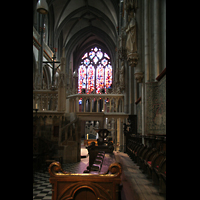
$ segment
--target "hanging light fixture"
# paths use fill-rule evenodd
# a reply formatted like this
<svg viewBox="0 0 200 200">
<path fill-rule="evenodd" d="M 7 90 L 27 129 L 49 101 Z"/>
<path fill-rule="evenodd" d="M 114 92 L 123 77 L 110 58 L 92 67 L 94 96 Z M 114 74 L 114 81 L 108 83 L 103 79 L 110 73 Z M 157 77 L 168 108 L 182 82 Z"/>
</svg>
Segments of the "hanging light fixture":
<svg viewBox="0 0 200 200">
<path fill-rule="evenodd" d="M 42 14 L 47 14 L 48 12 L 48 5 L 46 1 L 47 0 L 39 0 L 37 4 L 37 12 L 41 13 Z"/>
</svg>

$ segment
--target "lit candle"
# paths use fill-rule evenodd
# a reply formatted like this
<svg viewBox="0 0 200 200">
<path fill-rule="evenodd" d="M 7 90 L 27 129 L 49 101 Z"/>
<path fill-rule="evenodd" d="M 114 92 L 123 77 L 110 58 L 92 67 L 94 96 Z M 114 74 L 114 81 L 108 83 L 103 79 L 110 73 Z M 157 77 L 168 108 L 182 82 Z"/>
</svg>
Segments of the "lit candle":
<svg viewBox="0 0 200 200">
<path fill-rule="evenodd" d="M 89 134 L 87 134 L 87 139 L 88 141 Z"/>
</svg>

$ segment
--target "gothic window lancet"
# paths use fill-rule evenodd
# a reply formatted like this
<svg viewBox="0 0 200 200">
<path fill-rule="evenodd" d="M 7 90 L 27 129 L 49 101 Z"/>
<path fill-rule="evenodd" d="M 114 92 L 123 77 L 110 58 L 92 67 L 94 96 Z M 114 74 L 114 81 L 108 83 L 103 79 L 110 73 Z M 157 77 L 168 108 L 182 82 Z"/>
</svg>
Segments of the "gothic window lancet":
<svg viewBox="0 0 200 200">
<path fill-rule="evenodd" d="M 85 89 L 85 93 L 89 94 L 92 93 L 96 93 L 98 94 L 102 92 L 101 88 L 102 90 L 103 88 L 106 93 L 106 88 L 110 88 L 112 84 L 112 67 L 109 55 L 107 53 L 103 52 L 102 52 L 100 48 L 94 47 L 89 52 L 85 52 L 83 56 L 82 57 L 80 65 L 78 71 L 78 93 L 82 93 L 82 89 Z"/>
</svg>

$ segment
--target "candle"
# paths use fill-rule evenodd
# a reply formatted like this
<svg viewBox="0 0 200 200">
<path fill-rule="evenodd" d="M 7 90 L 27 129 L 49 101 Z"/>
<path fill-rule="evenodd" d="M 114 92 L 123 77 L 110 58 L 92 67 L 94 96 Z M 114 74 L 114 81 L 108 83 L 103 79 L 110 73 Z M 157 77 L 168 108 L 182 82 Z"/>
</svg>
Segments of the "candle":
<svg viewBox="0 0 200 200">
<path fill-rule="evenodd" d="M 36 110 L 37 108 L 37 103 L 36 105 Z"/>
<path fill-rule="evenodd" d="M 87 139 L 88 141 L 89 134 L 87 134 Z"/>
</svg>

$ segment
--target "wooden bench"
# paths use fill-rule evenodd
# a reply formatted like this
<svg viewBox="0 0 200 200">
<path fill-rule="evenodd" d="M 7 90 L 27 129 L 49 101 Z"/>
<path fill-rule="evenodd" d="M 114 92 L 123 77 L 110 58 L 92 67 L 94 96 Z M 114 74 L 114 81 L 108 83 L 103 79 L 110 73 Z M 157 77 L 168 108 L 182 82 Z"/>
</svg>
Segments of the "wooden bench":
<svg viewBox="0 0 200 200">
<path fill-rule="evenodd" d="M 133 153 L 132 157 L 133 157 L 132 159 L 136 164 L 137 162 L 138 153 L 140 152 L 140 148 L 141 150 L 144 145 L 142 144 L 138 144 L 135 148 L 132 153 Z"/>
<path fill-rule="evenodd" d="M 159 181 L 159 193 L 164 194 L 166 194 L 166 158 L 164 158 L 161 162 L 158 169 Z"/>
<path fill-rule="evenodd" d="M 144 167 L 144 161 L 147 155 L 152 149 L 153 148 L 149 147 L 145 149 L 144 150 L 141 155 L 139 159 L 140 159 L 140 161 L 139 164 L 140 162 L 139 167 L 140 165 L 139 169 L 143 169 Z"/>
<path fill-rule="evenodd" d="M 126 148 L 128 156 L 141 167 L 138 168 L 143 170 L 143 173 L 147 173 L 147 178 L 152 178 L 154 184 L 159 186 L 159 193 L 165 195 L 166 193 L 166 135 L 146 135 L 148 136 L 144 136 L 144 144 L 142 144 L 140 140 L 140 136 L 130 136 L 127 143 L 127 148 Z"/>
<path fill-rule="evenodd" d="M 147 168 L 147 173 L 150 178 L 152 178 L 153 181 L 155 185 L 158 185 L 159 179 L 158 170 L 160 166 L 160 164 L 162 161 L 162 160 L 166 158 L 165 152 L 157 152 L 152 159 L 151 162 L 148 163 Z"/>
<path fill-rule="evenodd" d="M 142 168 L 144 173 L 147 173 L 147 166 L 151 163 L 154 156 L 154 155 L 158 153 L 158 150 L 156 148 L 152 148 L 147 154 L 144 160 L 143 164 L 143 168 Z M 147 177 L 150 178 L 152 177 Z"/>
<path fill-rule="evenodd" d="M 102 167 L 103 161 L 105 154 L 105 152 L 98 152 L 96 158 L 93 163 L 90 169 L 90 171 L 99 171 L 100 172 Z"/>
<path fill-rule="evenodd" d="M 122 171 L 121 165 L 118 163 L 112 163 L 109 167 L 106 173 L 86 174 L 75 174 L 64 172 L 59 162 L 54 162 L 50 164 L 48 169 L 50 176 L 49 180 L 52 185 L 52 200 L 82 200 L 84 196 L 86 200 L 91 200 L 95 199 L 110 200 L 120 200 L 120 188 L 121 178 L 120 178 Z"/>
<path fill-rule="evenodd" d="M 132 152 L 134 148 L 137 143 L 135 141 L 131 140 L 130 139 L 127 145 L 127 152 L 130 157 L 132 156 Z"/>
<path fill-rule="evenodd" d="M 145 150 L 146 148 L 147 150 L 147 146 L 145 145 L 144 144 L 138 152 L 137 155 L 137 165 L 139 165 L 140 167 L 141 163 L 142 155 Z"/>
</svg>

